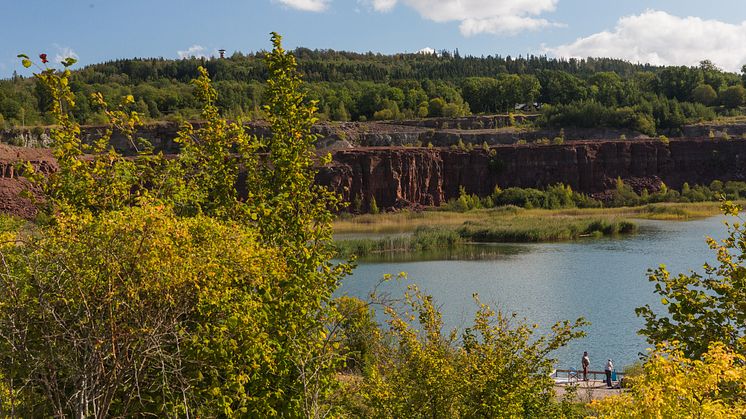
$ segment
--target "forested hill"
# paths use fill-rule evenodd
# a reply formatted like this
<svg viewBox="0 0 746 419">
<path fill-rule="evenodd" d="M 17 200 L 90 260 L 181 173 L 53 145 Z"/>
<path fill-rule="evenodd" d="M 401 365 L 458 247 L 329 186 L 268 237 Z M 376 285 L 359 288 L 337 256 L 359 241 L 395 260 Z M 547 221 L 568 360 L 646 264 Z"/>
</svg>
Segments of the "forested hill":
<svg viewBox="0 0 746 419">
<path fill-rule="evenodd" d="M 299 48 L 294 51 L 311 97 L 319 101 L 320 116 L 324 119 L 341 120 L 395 119 L 514 111 L 516 104 L 543 103 L 541 124 L 559 126 L 610 126 L 634 129 L 650 135 L 674 131 L 684 123 L 710 119 L 718 115 L 738 115 L 746 97 L 741 75 L 723 72 L 705 60 L 699 67 L 657 67 L 604 58 L 579 60 L 552 59 L 545 56 L 511 57 L 462 57 L 457 53 L 380 55 Z M 137 101 L 132 105 L 149 119 L 188 119 L 197 117 L 198 105 L 192 97 L 189 81 L 197 76 L 197 66 L 207 67 L 220 96 L 219 105 L 228 117 L 260 117 L 267 72 L 261 52 L 253 54 L 236 53 L 224 59 L 125 59 L 87 66 L 74 73 L 72 87 L 77 99 L 76 117 L 83 123 L 103 123 L 104 117 L 89 101 L 90 94 L 98 91 L 111 101 L 120 96 L 133 95 Z M 46 112 L 50 96 L 33 79 L 15 77 L 0 81 L 0 126 L 45 124 L 50 122 Z"/>
<path fill-rule="evenodd" d="M 532 56 L 515 58 L 498 56 L 476 57 L 470 56 L 462 57 L 458 52 L 452 53 L 445 51 L 438 54 L 404 54 L 388 55 L 299 48 L 294 51 L 301 72 L 307 82 L 342 82 L 351 80 L 360 81 L 387 82 L 395 80 L 457 80 L 467 77 L 494 77 L 500 74 L 536 74 L 543 70 L 556 70 L 586 77 L 598 72 L 612 71 L 626 78 L 639 71 L 657 71 L 659 67 L 631 63 L 621 60 L 604 58 L 596 59 L 554 59 L 543 56 Z M 267 76 L 264 60 L 264 52 L 252 54 L 236 53 L 225 59 L 204 59 L 196 58 L 180 60 L 152 59 L 136 59 L 118 60 L 89 66 L 81 73 L 82 81 L 89 83 L 107 82 L 109 77 L 126 75 L 128 83 L 150 82 L 165 78 L 186 82 L 197 76 L 197 66 L 201 65 L 207 68 L 214 80 L 265 81 Z"/>
</svg>

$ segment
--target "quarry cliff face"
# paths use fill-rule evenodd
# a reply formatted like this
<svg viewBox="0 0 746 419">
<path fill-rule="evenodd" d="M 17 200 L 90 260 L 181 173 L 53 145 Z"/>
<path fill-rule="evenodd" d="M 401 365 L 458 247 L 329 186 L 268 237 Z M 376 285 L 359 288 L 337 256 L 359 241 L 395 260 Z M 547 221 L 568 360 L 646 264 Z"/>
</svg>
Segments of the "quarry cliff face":
<svg viewBox="0 0 746 419">
<path fill-rule="evenodd" d="M 694 138 L 690 139 L 674 139 L 667 143 L 656 140 L 570 142 L 562 145 L 505 145 L 468 151 L 447 147 L 374 147 L 333 150 L 333 164 L 321 168 L 317 176 L 317 183 L 330 187 L 350 202 L 359 199 L 366 210 L 374 197 L 379 208 L 397 208 L 440 205 L 458 196 L 461 186 L 469 193 L 484 196 L 491 194 L 495 187 L 544 187 L 561 182 L 580 192 L 601 193 L 615 187 L 616 178 L 621 178 L 640 191 L 644 187 L 652 191 L 662 182 L 678 190 L 685 181 L 691 184 L 708 184 L 715 180 L 746 180 L 746 139 L 731 139 Z M 49 150 L 0 145 L 0 211 L 29 218 L 36 212 L 31 202 L 19 193 L 30 186 L 18 173 L 16 163 L 29 161 L 41 172 L 53 172 L 57 166 Z"/>
<path fill-rule="evenodd" d="M 483 196 L 489 195 L 497 184 L 501 187 L 544 187 L 561 182 L 580 192 L 597 193 L 613 188 L 618 177 L 634 185 L 647 185 L 662 182 L 671 187 L 680 188 L 685 181 L 691 184 L 708 184 L 714 180 L 746 180 L 746 141 L 701 139 L 673 140 L 669 144 L 659 141 L 608 141 L 578 142 L 562 145 L 546 145 L 500 146 L 485 150 L 462 151 L 449 148 L 365 148 L 336 151 L 333 155 L 333 163 L 319 172 L 317 182 L 332 188 L 349 201 L 359 198 L 366 207 L 374 197 L 378 206 L 386 208 L 420 205 L 427 206 L 438 205 L 458 196 L 460 187 L 464 187 L 467 192 Z"/>
</svg>

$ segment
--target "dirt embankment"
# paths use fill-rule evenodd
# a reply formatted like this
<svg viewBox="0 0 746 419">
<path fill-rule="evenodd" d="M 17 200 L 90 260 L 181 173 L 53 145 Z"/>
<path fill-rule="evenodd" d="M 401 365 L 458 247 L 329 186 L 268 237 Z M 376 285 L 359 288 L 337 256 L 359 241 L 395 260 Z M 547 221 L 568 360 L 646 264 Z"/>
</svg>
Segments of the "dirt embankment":
<svg viewBox="0 0 746 419">
<path fill-rule="evenodd" d="M 319 122 L 312 130 L 320 136 L 317 145 L 320 150 L 330 151 L 360 147 L 421 146 L 448 147 L 460 143 L 478 145 L 486 144 L 490 146 L 539 142 L 549 143 L 558 138 L 565 142 L 596 140 L 617 141 L 651 139 L 637 132 L 623 129 L 605 128 L 534 128 L 537 115 L 491 115 L 454 118 L 431 118 L 414 120 L 357 122 Z M 174 122 L 158 122 L 145 125 L 136 133 L 136 137 L 148 140 L 156 150 L 171 154 L 179 151 L 179 145 L 174 141 L 180 126 Z M 0 129 L 0 143 L 26 147 L 48 147 L 50 143 L 49 127 Z M 682 138 L 702 137 L 729 138 L 742 138 L 746 133 L 746 122 L 723 125 L 713 124 L 700 124 L 683 127 Z M 131 141 L 116 131 L 112 137 L 112 144 L 118 149 L 126 153 L 136 152 Z M 258 136 L 270 136 L 270 130 L 265 121 L 251 121 L 246 124 L 247 131 Z M 103 126 L 87 126 L 82 129 L 84 141 L 92 141 L 102 135 L 107 128 Z M 199 128 L 201 122 L 193 122 L 194 128 Z"/>
<path fill-rule="evenodd" d="M 29 162 L 33 165 L 36 171 L 48 173 L 57 170 L 57 165 L 50 151 L 46 149 L 18 147 L 0 144 L 0 212 L 16 215 L 25 218 L 32 218 L 36 213 L 36 209 L 32 201 L 24 192 L 34 193 L 32 186 L 22 175 L 22 171 L 19 166 L 20 163 Z"/>
<path fill-rule="evenodd" d="M 513 144 L 520 141 L 531 142 L 539 140 L 549 141 L 560 136 L 566 141 L 594 139 L 616 140 L 622 138 L 632 139 L 642 137 L 639 133 L 627 130 L 609 129 L 588 129 L 568 128 L 563 130 L 531 128 L 537 115 L 493 115 L 455 118 L 433 118 L 417 120 L 359 122 L 319 122 L 312 130 L 319 135 L 318 148 L 326 150 L 335 150 L 363 146 L 428 146 L 449 146 L 460 143 L 482 145 Z M 138 130 L 135 137 L 149 141 L 156 150 L 171 153 L 178 152 L 179 146 L 174 140 L 177 136 L 179 124 L 172 122 L 158 122 L 145 125 Z M 51 143 L 49 126 L 0 130 L 0 143 L 26 147 L 48 147 Z M 127 153 L 135 152 L 132 142 L 118 132 L 114 132 L 111 143 L 118 149 Z M 107 130 L 106 126 L 83 126 L 82 131 L 83 140 L 91 142 L 101 136 Z M 247 131 L 258 136 L 270 136 L 270 129 L 264 121 L 251 121 L 246 124 Z M 194 128 L 199 128 L 201 122 L 193 122 Z"/>
</svg>

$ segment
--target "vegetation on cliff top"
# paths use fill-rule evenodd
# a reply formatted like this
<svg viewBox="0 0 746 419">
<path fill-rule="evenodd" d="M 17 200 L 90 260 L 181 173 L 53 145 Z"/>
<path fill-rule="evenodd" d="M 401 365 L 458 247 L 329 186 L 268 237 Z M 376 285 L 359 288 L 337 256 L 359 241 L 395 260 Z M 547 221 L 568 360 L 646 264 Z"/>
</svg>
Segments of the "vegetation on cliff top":
<svg viewBox="0 0 746 419">
<path fill-rule="evenodd" d="M 660 67 L 633 64 L 611 59 L 565 60 L 531 56 L 527 58 L 495 57 L 463 57 L 458 54 L 403 54 L 391 56 L 297 49 L 301 73 L 311 82 L 305 88 L 310 99 L 317 100 L 321 118 L 336 121 L 460 116 L 471 113 L 515 112 L 515 104 L 543 103 L 541 125 L 563 127 L 613 127 L 634 130 L 647 134 L 674 133 L 684 124 L 726 116 L 740 115 L 746 96 L 741 76 L 722 71 L 706 60 L 696 67 Z M 198 66 L 204 66 L 214 76 L 219 105 L 224 115 L 232 118 L 265 116 L 267 67 L 261 53 L 246 55 L 238 53 L 226 59 L 129 59 L 93 65 L 71 73 L 70 82 L 77 105 L 72 114 L 80 123 L 105 123 L 108 119 L 89 95 L 100 91 L 106 100 L 131 94 L 137 99 L 133 105 L 144 118 L 180 120 L 198 118 L 200 105 L 191 94 L 190 80 L 198 76 Z M 54 118 L 49 108 L 52 101 L 49 90 L 32 79 L 16 76 L 9 80 L 0 80 L 0 126 L 51 124 Z"/>
</svg>

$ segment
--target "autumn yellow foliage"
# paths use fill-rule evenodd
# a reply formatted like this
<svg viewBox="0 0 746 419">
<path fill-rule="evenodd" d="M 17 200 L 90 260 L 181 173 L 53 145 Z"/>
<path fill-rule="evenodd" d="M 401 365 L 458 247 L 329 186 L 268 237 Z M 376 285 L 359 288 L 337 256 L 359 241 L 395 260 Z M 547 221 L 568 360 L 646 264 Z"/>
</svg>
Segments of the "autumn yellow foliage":
<svg viewBox="0 0 746 419">
<path fill-rule="evenodd" d="M 672 345 L 662 345 L 653 353 L 644 367 L 644 374 L 633 379 L 631 390 L 618 395 L 595 401 L 588 406 L 596 412 L 598 418 L 658 418 L 662 419 L 685 418 L 743 418 L 746 414 L 746 358 L 734 352 L 721 343 L 714 343 L 700 360 L 686 358 L 683 353 Z"/>
</svg>

